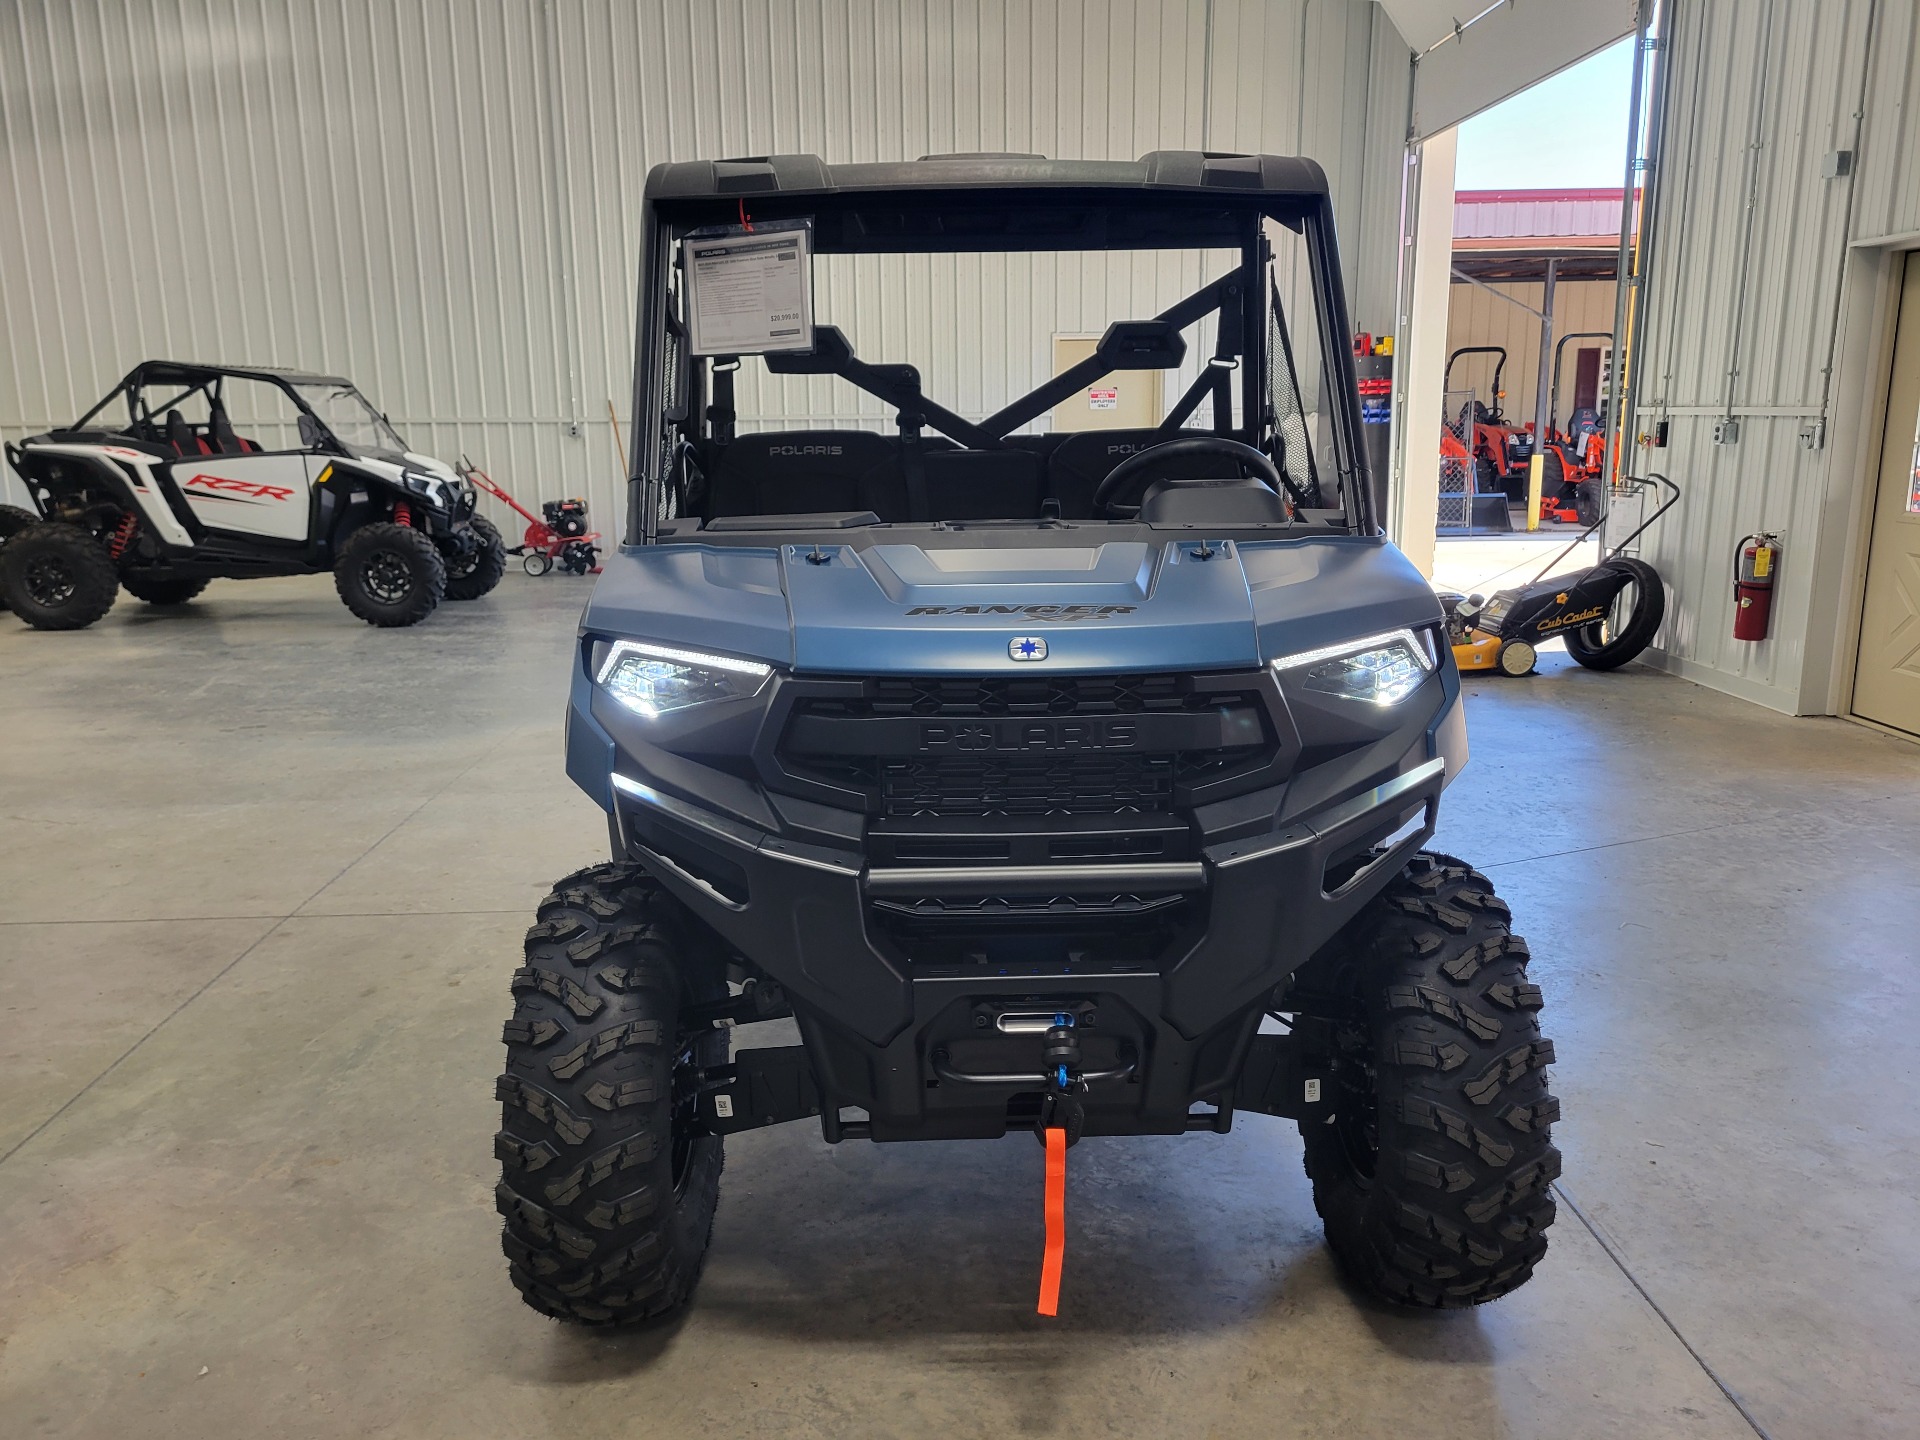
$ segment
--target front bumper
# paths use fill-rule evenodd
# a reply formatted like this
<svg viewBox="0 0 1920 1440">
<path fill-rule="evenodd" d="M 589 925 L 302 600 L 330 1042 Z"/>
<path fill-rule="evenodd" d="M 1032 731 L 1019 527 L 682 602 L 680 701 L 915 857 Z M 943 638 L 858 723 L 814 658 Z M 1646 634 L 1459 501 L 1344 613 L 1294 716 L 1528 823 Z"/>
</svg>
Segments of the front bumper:
<svg viewBox="0 0 1920 1440">
<path fill-rule="evenodd" d="M 1262 1015 L 1295 969 L 1333 937 L 1433 833 L 1440 791 L 1465 755 L 1455 673 L 1446 667 L 1440 702 L 1425 724 L 1337 761 L 1346 782 L 1315 776 L 1326 801 L 1296 812 L 1274 802 L 1268 829 L 1197 847 L 1179 861 L 1001 865 L 876 863 L 863 839 L 825 845 L 696 801 L 682 768 L 618 743 L 593 714 L 591 689 L 580 675 L 569 721 L 569 769 L 610 811 L 615 851 L 640 863 L 742 956 L 787 990 L 816 1074 L 829 1139 L 842 1106 L 865 1109 L 873 1139 L 992 1137 L 1003 1133 L 1043 1089 L 1038 1035 L 1007 1035 L 1003 1018 L 1076 1009 L 1088 1042 L 1085 1134 L 1176 1133 L 1192 1128 L 1191 1106 L 1208 1100 L 1230 1119 L 1234 1086 Z M 952 905 L 963 914 L 1036 906 L 1055 922 L 1079 897 L 1136 907 L 1144 918 L 1177 903 L 1184 918 L 1143 951 L 1057 948 L 1025 959 L 1018 947 L 935 961 L 908 953 L 886 913 Z"/>
</svg>

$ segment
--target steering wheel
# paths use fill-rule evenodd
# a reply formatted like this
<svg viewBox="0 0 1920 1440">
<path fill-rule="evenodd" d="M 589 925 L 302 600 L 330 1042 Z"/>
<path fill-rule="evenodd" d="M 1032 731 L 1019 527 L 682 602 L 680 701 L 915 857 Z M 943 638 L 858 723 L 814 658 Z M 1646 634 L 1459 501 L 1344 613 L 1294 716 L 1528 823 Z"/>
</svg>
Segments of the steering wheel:
<svg viewBox="0 0 1920 1440">
<path fill-rule="evenodd" d="M 1157 444 L 1127 457 L 1100 482 L 1091 501 L 1094 510 L 1111 518 L 1131 519 L 1139 514 L 1141 499 L 1125 504 L 1115 499 L 1133 484 L 1143 496 L 1153 472 L 1166 462 L 1190 456 L 1211 455 L 1230 459 L 1243 477 L 1250 466 L 1257 477 L 1278 495 L 1286 483 L 1271 458 L 1257 448 L 1239 441 L 1217 436 L 1196 436 Z"/>
</svg>

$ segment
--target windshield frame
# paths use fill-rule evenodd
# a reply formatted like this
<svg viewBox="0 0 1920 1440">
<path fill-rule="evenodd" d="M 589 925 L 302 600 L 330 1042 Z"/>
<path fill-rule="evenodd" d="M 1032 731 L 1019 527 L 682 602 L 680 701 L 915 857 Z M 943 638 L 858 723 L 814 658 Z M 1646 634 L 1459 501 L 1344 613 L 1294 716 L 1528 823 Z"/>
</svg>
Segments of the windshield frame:
<svg viewBox="0 0 1920 1440">
<path fill-rule="evenodd" d="M 401 458 L 409 453 L 406 445 L 385 415 L 350 382 L 329 380 L 325 381 L 289 380 L 285 385 L 299 406 L 314 419 L 330 439 L 346 453 Z M 349 397 L 358 402 L 365 412 L 364 421 L 373 435 L 386 437 L 392 444 L 365 444 L 342 435 L 339 427 L 321 407 L 320 400 L 338 400 Z"/>
<path fill-rule="evenodd" d="M 1021 253 L 1041 251 L 1151 250 L 1183 247 L 1237 249 L 1245 273 L 1262 277 L 1244 294 L 1246 351 L 1238 368 L 1243 414 L 1255 429 L 1267 410 L 1270 385 L 1263 346 L 1250 340 L 1266 333 L 1270 291 L 1263 223 L 1273 220 L 1303 237 L 1311 304 L 1287 318 L 1296 335 L 1304 311 L 1317 329 L 1333 471 L 1343 523 L 1302 533 L 1376 534 L 1378 505 L 1363 438 L 1344 290 L 1340 276 L 1331 202 L 1325 194 L 1247 196 L 1092 187 L 997 192 L 1000 209 L 1022 217 L 1070 208 L 1094 217 L 1090 234 L 1050 235 L 1012 225 L 998 235 L 942 225 L 949 216 L 979 211 L 983 197 L 947 191 L 858 190 L 764 195 L 752 200 L 753 220 L 809 219 L 817 226 L 816 253 Z M 668 311 L 679 241 L 689 232 L 746 215 L 746 203 L 708 198 L 649 200 L 643 206 L 643 243 L 636 336 L 626 544 L 649 545 L 659 538 L 662 492 L 669 482 L 663 443 L 678 417 L 667 415 L 671 378 L 664 363 L 668 333 L 681 322 Z M 915 234 L 910 228 L 872 237 L 861 229 L 862 215 L 894 212 L 931 221 Z M 874 363 L 911 362 L 912 357 L 872 356 Z M 1149 239 L 1155 225 L 1176 227 Z M 1191 234 L 1177 228 L 1191 220 Z"/>
</svg>

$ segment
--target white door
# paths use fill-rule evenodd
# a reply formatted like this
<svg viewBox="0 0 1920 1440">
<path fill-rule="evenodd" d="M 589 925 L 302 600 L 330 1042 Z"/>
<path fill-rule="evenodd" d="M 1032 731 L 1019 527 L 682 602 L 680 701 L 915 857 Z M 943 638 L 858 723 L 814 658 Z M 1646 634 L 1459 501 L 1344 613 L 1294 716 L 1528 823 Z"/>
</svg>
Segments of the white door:
<svg viewBox="0 0 1920 1440">
<path fill-rule="evenodd" d="M 199 520 L 210 528 L 275 539 L 304 541 L 308 534 L 312 480 L 318 457 L 299 452 L 194 456 L 173 463 L 171 473 L 181 493 Z"/>
<path fill-rule="evenodd" d="M 1854 714 L 1920 736 L 1920 251 L 1907 256 L 1893 362 L 1870 549 L 1853 704 Z"/>
</svg>

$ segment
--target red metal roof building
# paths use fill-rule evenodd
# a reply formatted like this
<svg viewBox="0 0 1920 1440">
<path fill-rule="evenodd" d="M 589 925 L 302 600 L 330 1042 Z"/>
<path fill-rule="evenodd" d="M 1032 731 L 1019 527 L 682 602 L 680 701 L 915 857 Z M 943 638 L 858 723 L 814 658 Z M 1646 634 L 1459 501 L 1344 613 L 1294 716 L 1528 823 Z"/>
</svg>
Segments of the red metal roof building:
<svg viewBox="0 0 1920 1440">
<path fill-rule="evenodd" d="M 1453 262 L 1457 271 L 1481 280 L 1541 280 L 1547 258 L 1558 259 L 1560 279 L 1615 279 L 1624 189 L 1599 189 L 1466 190 L 1455 192 Z"/>
</svg>

